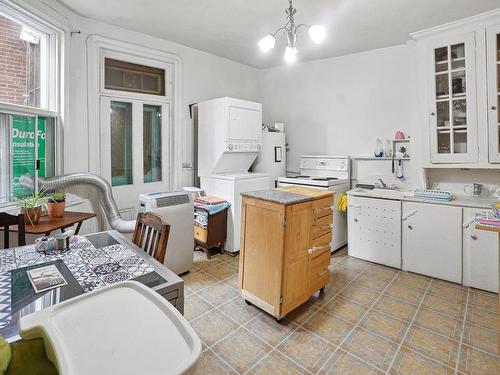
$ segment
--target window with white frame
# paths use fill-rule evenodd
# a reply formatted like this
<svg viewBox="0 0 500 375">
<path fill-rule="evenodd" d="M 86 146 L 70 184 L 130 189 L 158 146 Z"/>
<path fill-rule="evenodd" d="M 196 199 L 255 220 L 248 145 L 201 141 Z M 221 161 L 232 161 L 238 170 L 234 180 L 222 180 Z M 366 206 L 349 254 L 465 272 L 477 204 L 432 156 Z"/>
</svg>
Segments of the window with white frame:
<svg viewBox="0 0 500 375">
<path fill-rule="evenodd" d="M 56 168 L 56 156 L 57 128 L 60 117 L 58 101 L 58 68 L 57 49 L 59 32 L 36 17 L 0 1 L 0 204 L 9 202 L 29 193 L 31 189 L 25 189 L 19 182 L 22 177 L 28 175 L 35 181 L 39 177 L 53 176 Z"/>
</svg>

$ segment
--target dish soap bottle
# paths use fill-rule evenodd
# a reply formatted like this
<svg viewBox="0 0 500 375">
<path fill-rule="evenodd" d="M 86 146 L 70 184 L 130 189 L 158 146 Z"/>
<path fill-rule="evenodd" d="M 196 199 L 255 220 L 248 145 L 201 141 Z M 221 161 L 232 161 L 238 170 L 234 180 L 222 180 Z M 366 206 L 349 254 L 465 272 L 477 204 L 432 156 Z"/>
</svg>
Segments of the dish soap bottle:
<svg viewBox="0 0 500 375">
<path fill-rule="evenodd" d="M 384 153 L 383 149 L 383 145 L 381 139 L 377 138 L 376 143 L 374 154 L 375 157 L 383 157 Z"/>
</svg>

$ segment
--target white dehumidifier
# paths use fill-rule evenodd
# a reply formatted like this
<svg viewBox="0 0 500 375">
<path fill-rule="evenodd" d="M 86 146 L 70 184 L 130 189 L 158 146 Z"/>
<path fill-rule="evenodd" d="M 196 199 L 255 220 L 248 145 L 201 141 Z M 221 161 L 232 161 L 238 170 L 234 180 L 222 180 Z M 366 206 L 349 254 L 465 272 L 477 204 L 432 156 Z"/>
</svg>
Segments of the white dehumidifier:
<svg viewBox="0 0 500 375">
<path fill-rule="evenodd" d="M 174 191 L 172 192 L 157 192 L 142 194 L 139 197 L 139 212 L 152 212 L 162 217 L 170 226 L 170 230 L 165 259 L 164 264 L 173 272 L 179 275 L 188 271 L 192 268 L 193 263 L 194 233 L 194 209 L 192 197 L 188 192 L 182 191 Z"/>
</svg>

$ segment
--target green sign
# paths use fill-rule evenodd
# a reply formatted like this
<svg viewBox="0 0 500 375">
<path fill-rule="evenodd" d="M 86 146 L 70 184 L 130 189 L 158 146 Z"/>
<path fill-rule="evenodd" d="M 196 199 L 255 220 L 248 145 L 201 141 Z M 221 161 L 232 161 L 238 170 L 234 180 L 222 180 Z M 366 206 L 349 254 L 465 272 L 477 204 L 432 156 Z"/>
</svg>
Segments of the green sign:
<svg viewBox="0 0 500 375">
<path fill-rule="evenodd" d="M 34 176 L 35 172 L 35 138 L 34 119 L 29 117 L 13 116 L 12 135 L 12 163 L 13 191 L 14 195 L 24 195 L 30 193 L 19 186 L 19 178 L 24 175 Z M 45 173 L 46 155 L 45 151 L 46 147 L 46 130 L 44 118 L 39 118 L 38 123 L 37 139 L 38 145 L 38 158 L 40 161 L 40 169 L 38 175 L 45 178 Z"/>
</svg>

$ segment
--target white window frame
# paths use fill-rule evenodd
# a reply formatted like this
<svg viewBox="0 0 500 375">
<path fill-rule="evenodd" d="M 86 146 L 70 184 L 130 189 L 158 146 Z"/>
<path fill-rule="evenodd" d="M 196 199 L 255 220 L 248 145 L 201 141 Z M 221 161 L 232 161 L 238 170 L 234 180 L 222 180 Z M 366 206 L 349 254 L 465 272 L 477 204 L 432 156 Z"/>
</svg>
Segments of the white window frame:
<svg viewBox="0 0 500 375">
<path fill-rule="evenodd" d="M 55 134 L 54 145 L 54 172 L 58 174 L 62 173 L 63 167 L 62 155 L 63 151 L 62 136 L 63 132 L 62 127 L 64 117 L 63 92 L 65 56 L 62 52 L 65 48 L 65 40 L 68 30 L 63 28 L 56 22 L 48 22 L 31 9 L 27 10 L 9 1 L 0 0 L 0 14 L 33 29 L 45 33 L 40 43 L 46 43 L 46 48 L 41 48 L 41 54 L 40 58 L 41 70 L 44 74 L 40 74 L 40 107 L 36 107 L 0 102 L 0 114 L 15 115 L 35 118 L 35 135 L 38 130 L 38 117 L 54 118 Z M 0 156 L 12 157 L 12 149 L 4 150 Z M 35 138 L 35 160 L 38 160 L 37 136 Z M 11 165 L 7 179 L 10 189 L 12 170 Z M 12 202 L 0 203 L 0 207 L 12 206 Z M 37 191 L 38 174 L 35 174 L 35 190 Z M 1 190 L 7 190 L 6 184 Z M 6 181 L 0 181 L 2 185 Z"/>
<path fill-rule="evenodd" d="M 101 163 L 102 158 L 108 157 L 102 147 L 100 136 L 100 99 L 102 95 L 133 100 L 132 98 L 141 98 L 149 102 L 158 102 L 162 101 L 169 105 L 168 153 L 169 175 L 161 177 L 168 185 L 169 190 L 179 187 L 181 181 L 182 161 L 181 128 L 181 88 L 180 81 L 182 64 L 179 56 L 157 49 L 149 48 L 131 43 L 107 38 L 97 35 L 92 35 L 87 38 L 88 76 L 88 106 L 89 150 L 89 171 L 100 175 L 104 173 Z M 105 57 L 128 62 L 165 69 L 165 96 L 135 93 L 128 93 L 124 91 L 104 89 L 104 61 Z"/>
</svg>

